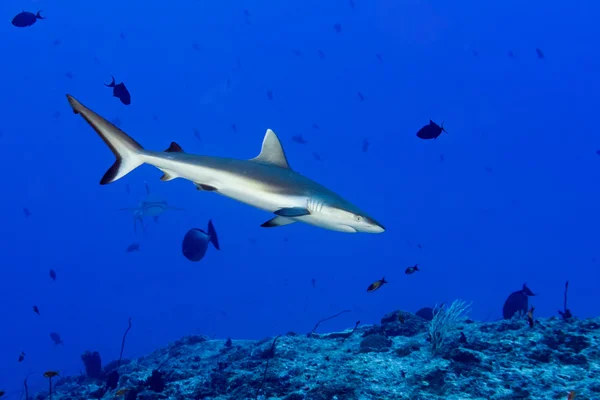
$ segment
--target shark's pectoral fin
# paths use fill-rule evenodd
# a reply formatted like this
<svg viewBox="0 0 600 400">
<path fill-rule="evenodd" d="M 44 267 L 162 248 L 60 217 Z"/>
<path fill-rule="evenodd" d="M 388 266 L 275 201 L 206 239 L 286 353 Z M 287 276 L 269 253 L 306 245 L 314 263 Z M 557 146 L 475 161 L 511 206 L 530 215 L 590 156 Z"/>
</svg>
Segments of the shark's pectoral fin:
<svg viewBox="0 0 600 400">
<path fill-rule="evenodd" d="M 170 171 L 161 169 L 161 170 L 164 174 L 163 175 L 160 179 L 162 181 L 169 181 L 174 179 L 178 177 L 176 174 Z"/>
<path fill-rule="evenodd" d="M 178 152 L 182 153 L 184 152 L 180 145 L 179 146 L 176 142 L 172 142 L 169 147 L 169 148 L 166 149 L 165 152 Z"/>
<path fill-rule="evenodd" d="M 283 226 L 288 225 L 297 222 L 297 221 L 291 218 L 289 218 L 281 216 L 277 216 L 262 224 L 261 227 L 268 227 L 266 228 Z"/>
<path fill-rule="evenodd" d="M 298 217 L 311 214 L 310 213 L 309 209 L 298 207 L 292 207 L 290 208 L 283 208 L 279 210 L 275 211 L 275 214 L 282 217 Z"/>
<path fill-rule="evenodd" d="M 284 151 L 278 138 L 274 132 L 270 129 L 268 129 L 264 137 L 260 154 L 251 160 L 252 161 L 275 165 L 282 168 L 291 169 L 285 155 Z"/>
<path fill-rule="evenodd" d="M 203 191 L 216 192 L 218 191 L 218 189 L 212 186 L 205 184 L 195 183 L 197 190 Z"/>
</svg>

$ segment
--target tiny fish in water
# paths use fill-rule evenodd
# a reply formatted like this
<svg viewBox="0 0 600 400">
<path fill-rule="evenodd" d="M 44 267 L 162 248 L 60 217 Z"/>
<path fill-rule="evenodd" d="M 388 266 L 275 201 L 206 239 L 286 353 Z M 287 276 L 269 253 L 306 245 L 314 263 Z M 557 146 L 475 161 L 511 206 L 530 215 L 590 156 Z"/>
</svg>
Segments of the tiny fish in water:
<svg viewBox="0 0 600 400">
<path fill-rule="evenodd" d="M 50 335 L 51 340 L 56 344 L 54 345 L 59 345 L 63 344 L 63 342 L 59 334 L 55 332 L 51 332 Z"/>
<path fill-rule="evenodd" d="M 293 49 L 292 52 L 295 56 L 301 56 L 302 54 L 302 52 L 301 51 L 297 49 Z"/>
<path fill-rule="evenodd" d="M 201 141 L 201 135 L 199 130 L 195 128 L 194 127 L 193 132 L 194 136 L 200 141 Z"/>
<path fill-rule="evenodd" d="M 273 100 L 273 94 L 272 90 L 267 90 L 267 96 L 269 100 Z"/>
<path fill-rule="evenodd" d="M 354 0 L 350 0 L 349 3 L 352 8 L 356 8 L 355 7 L 356 4 Z"/>
<path fill-rule="evenodd" d="M 57 277 L 56 272 L 52 269 L 50 269 L 49 274 L 50 278 L 54 281 L 55 281 Z"/>
<path fill-rule="evenodd" d="M 316 280 L 317 279 L 313 278 L 311 280 L 312 287 L 315 288 L 316 288 Z"/>
<path fill-rule="evenodd" d="M 320 129 L 320 127 L 317 123 L 313 123 L 312 126 L 313 129 L 318 130 Z"/>
<path fill-rule="evenodd" d="M 360 101 L 364 101 L 365 100 L 365 96 L 360 92 L 357 92 L 357 95 Z"/>
<path fill-rule="evenodd" d="M 308 141 L 304 139 L 302 135 L 296 135 L 292 136 L 292 141 L 293 141 L 300 144 L 307 144 L 308 142 Z"/>
<path fill-rule="evenodd" d="M 418 264 L 414 264 L 416 265 L 406 268 L 405 273 L 405 274 L 409 275 L 414 273 L 415 272 L 420 271 L 418 267 Z"/>
<path fill-rule="evenodd" d="M 231 128 L 235 134 L 236 132 L 237 134 L 238 129 L 236 124 L 231 124 Z"/>
<path fill-rule="evenodd" d="M 28 27 L 32 25 L 39 19 L 45 19 L 41 15 L 41 10 L 34 14 L 30 12 L 23 11 L 15 16 L 12 21 L 12 25 L 19 27 Z"/>
<path fill-rule="evenodd" d="M 513 59 L 517 57 L 516 56 L 514 52 L 513 51 L 509 51 L 508 54 L 509 58 Z"/>
<path fill-rule="evenodd" d="M 23 208 L 23 212 L 24 212 L 26 218 L 30 217 L 32 215 L 28 208 Z"/>
<path fill-rule="evenodd" d="M 18 359 L 18 362 L 22 362 L 24 359 L 26 354 L 23 352 L 21 352 Z"/>
<path fill-rule="evenodd" d="M 383 62 L 383 59 L 381 54 L 379 52 L 378 54 L 377 52 L 376 57 L 379 62 Z"/>
<path fill-rule="evenodd" d="M 33 312 L 39 315 L 40 315 L 40 312 L 38 307 L 34 305 L 33 308 Z"/>
<path fill-rule="evenodd" d="M 369 148 L 370 144 L 370 142 L 365 138 L 364 140 L 363 138 L 362 150 L 363 152 L 367 152 Z"/>
<path fill-rule="evenodd" d="M 313 152 L 313 158 L 317 161 L 322 161 L 322 160 L 321 156 L 316 152 Z"/>
<path fill-rule="evenodd" d="M 208 233 L 198 228 L 193 228 L 186 233 L 182 242 L 182 254 L 189 260 L 195 262 L 202 260 L 205 255 L 208 248 L 208 244 L 211 243 L 218 251 L 220 248 L 217 234 L 211 220 L 209 220 L 208 229 Z"/>
<path fill-rule="evenodd" d="M 340 23 L 335 23 L 333 27 L 336 33 L 341 33 L 342 29 L 342 27 Z"/>
<path fill-rule="evenodd" d="M 49 370 L 44 373 L 43 376 L 50 379 L 59 375 L 59 373 L 60 372 L 56 371 Z"/>
<path fill-rule="evenodd" d="M 383 278 L 369 285 L 367 289 L 367 292 L 372 292 L 379 289 L 381 286 L 388 283 L 385 279 L 384 276 Z"/>
<path fill-rule="evenodd" d="M 131 243 L 126 250 L 126 252 L 131 253 L 129 252 L 139 251 L 140 247 L 140 244 L 138 243 Z"/>
<path fill-rule="evenodd" d="M 436 139 L 440 136 L 442 132 L 448 132 L 444 128 L 442 121 L 441 127 L 431 120 L 430 120 L 428 125 L 423 126 L 417 133 L 416 136 L 422 139 Z"/>
<path fill-rule="evenodd" d="M 541 49 L 537 48 L 535 49 L 538 59 L 544 59 L 545 57 L 545 56 Z"/>
<path fill-rule="evenodd" d="M 112 80 L 110 84 L 105 84 L 105 86 L 113 88 L 113 96 L 118 98 L 123 104 L 127 105 L 131 104 L 131 96 L 128 90 L 123 82 L 116 84 L 115 82 L 115 78 L 111 76 Z"/>
<path fill-rule="evenodd" d="M 325 53 L 321 50 L 317 50 L 317 53 L 320 59 L 325 59 Z"/>
</svg>

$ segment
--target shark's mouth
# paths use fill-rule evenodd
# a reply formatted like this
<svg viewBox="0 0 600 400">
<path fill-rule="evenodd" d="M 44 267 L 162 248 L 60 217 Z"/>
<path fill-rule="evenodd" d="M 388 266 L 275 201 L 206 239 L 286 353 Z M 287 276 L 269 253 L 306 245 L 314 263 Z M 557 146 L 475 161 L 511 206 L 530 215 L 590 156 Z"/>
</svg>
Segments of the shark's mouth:
<svg viewBox="0 0 600 400">
<path fill-rule="evenodd" d="M 340 231 L 344 232 L 353 233 L 357 233 L 358 231 L 354 228 L 348 225 L 341 225 L 341 227 Z"/>
</svg>

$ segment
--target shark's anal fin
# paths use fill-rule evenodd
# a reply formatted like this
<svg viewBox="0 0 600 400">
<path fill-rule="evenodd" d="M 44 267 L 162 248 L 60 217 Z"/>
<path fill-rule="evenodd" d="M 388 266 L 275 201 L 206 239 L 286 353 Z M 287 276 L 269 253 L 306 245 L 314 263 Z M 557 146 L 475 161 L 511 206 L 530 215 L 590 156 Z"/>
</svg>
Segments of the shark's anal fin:
<svg viewBox="0 0 600 400">
<path fill-rule="evenodd" d="M 281 216 L 277 216 L 262 224 L 261 227 L 267 227 L 267 228 L 283 226 L 291 224 L 297 222 L 297 221 L 291 218 L 289 218 Z"/>
<path fill-rule="evenodd" d="M 214 192 L 218 191 L 218 189 L 212 186 L 204 184 L 196 183 L 195 184 L 198 190 L 205 191 Z"/>
<path fill-rule="evenodd" d="M 184 152 L 180 145 L 179 146 L 176 142 L 172 142 L 169 147 L 169 148 L 166 149 L 165 152 L 179 152 L 183 153 Z"/>
<path fill-rule="evenodd" d="M 275 211 L 275 214 L 282 217 L 298 217 L 308 215 L 311 213 L 308 209 L 299 207 L 293 207 L 291 208 L 283 208 L 279 210 Z"/>
<path fill-rule="evenodd" d="M 264 137 L 260 154 L 251 160 L 252 161 L 275 165 L 282 168 L 290 169 L 290 167 L 281 144 L 275 133 L 270 129 L 268 129 Z"/>
</svg>

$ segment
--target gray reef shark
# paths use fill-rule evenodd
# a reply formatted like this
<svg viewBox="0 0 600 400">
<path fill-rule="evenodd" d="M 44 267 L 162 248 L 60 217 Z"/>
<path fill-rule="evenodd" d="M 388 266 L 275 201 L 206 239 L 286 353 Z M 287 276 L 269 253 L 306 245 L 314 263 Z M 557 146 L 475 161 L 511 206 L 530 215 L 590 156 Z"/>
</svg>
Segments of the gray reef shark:
<svg viewBox="0 0 600 400">
<path fill-rule="evenodd" d="M 184 153 L 180 146 L 174 142 L 163 152 L 145 150 L 139 143 L 108 121 L 82 104 L 71 96 L 67 95 L 68 100 L 75 114 L 80 114 L 98 134 L 111 150 L 116 158 L 115 162 L 108 170 L 100 181 L 102 185 L 114 182 L 143 164 L 148 164 L 156 167 L 164 173 L 160 180 L 167 181 L 177 178 L 182 178 L 192 181 L 199 190 L 217 193 L 266 211 L 274 213 L 275 217 L 262 224 L 263 227 L 274 227 L 287 225 L 297 222 L 302 222 L 330 230 L 353 233 L 357 232 L 380 233 L 385 231 L 384 227 L 357 207 L 334 192 L 292 170 L 289 165 L 279 140 L 274 132 L 268 129 L 264 137 L 260 154 L 253 159 L 245 160 L 196 155 Z"/>
</svg>

